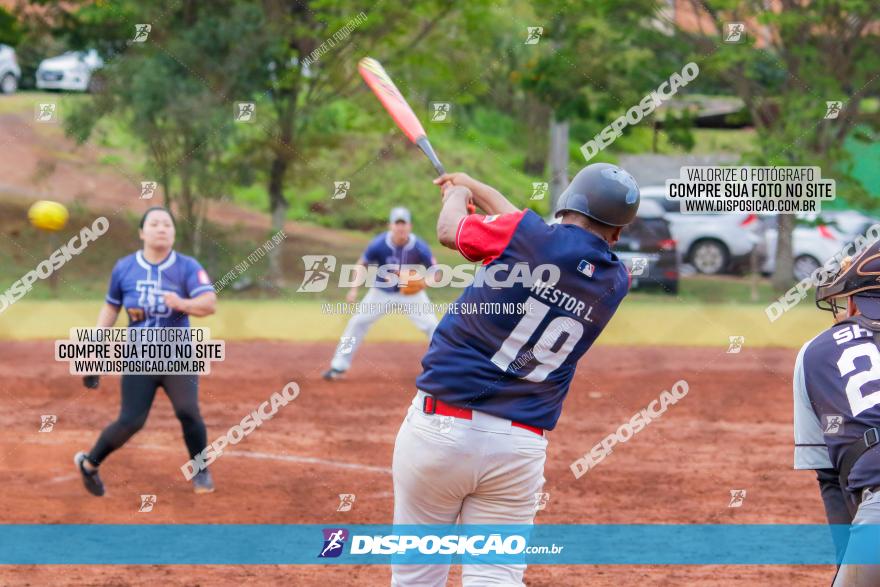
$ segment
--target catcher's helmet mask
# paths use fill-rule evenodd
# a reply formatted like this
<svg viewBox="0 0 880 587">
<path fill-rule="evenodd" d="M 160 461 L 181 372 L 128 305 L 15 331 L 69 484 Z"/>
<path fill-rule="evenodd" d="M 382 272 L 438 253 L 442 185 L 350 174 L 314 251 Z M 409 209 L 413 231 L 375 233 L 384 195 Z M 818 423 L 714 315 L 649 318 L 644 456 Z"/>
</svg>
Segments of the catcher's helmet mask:
<svg viewBox="0 0 880 587">
<path fill-rule="evenodd" d="M 844 258 L 840 263 L 841 267 L 837 274 L 831 277 L 827 283 L 820 283 L 816 290 L 816 304 L 818 308 L 838 314 L 845 310 L 846 298 L 851 296 L 860 313 L 871 320 L 880 320 L 880 240 L 856 256 Z"/>
</svg>

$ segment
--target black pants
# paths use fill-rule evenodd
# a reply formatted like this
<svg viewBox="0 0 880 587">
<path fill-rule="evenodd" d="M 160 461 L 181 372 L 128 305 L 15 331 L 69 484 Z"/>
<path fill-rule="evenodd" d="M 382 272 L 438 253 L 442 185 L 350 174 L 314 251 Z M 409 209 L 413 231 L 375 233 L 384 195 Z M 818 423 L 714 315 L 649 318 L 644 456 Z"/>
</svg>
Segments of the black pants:
<svg viewBox="0 0 880 587">
<path fill-rule="evenodd" d="M 198 375 L 123 375 L 121 386 L 121 407 L 118 419 L 105 428 L 88 456 L 89 461 L 98 466 L 111 453 L 122 446 L 137 432 L 142 428 L 148 416 L 158 387 L 163 387 L 172 404 L 176 415 L 181 424 L 184 438 L 191 459 L 205 448 L 207 443 L 206 428 L 199 411 L 198 400 Z"/>
</svg>

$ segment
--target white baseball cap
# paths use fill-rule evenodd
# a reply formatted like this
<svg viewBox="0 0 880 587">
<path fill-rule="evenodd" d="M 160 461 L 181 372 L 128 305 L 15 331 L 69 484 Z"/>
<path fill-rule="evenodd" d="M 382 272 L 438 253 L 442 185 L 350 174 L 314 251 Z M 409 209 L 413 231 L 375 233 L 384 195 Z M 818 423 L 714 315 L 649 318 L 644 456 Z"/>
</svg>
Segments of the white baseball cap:
<svg viewBox="0 0 880 587">
<path fill-rule="evenodd" d="M 389 220 L 390 223 L 395 223 L 399 221 L 403 221 L 407 223 L 411 223 L 411 216 L 410 212 L 407 208 L 403 207 L 396 207 L 391 210 Z"/>
</svg>

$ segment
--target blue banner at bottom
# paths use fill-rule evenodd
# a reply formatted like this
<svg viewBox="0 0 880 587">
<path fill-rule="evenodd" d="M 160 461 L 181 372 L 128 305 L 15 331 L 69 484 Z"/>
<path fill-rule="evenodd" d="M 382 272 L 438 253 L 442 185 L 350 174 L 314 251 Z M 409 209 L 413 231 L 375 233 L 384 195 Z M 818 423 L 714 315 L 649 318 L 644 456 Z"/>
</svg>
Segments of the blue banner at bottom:
<svg viewBox="0 0 880 587">
<path fill-rule="evenodd" d="M 422 525 L 199 525 L 44 525 L 0 524 L 0 564 L 180 564 L 291 565 L 314 564 L 504 564 L 699 565 L 720 565 L 880 564 L 880 526 L 776 525 L 547 525 L 528 526 Z"/>
</svg>

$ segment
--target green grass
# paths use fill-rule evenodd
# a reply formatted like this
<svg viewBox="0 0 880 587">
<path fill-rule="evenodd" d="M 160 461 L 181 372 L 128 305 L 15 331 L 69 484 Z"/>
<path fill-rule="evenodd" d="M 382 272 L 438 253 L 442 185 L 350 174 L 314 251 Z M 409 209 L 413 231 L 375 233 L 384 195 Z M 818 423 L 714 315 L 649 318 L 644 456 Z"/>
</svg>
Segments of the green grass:
<svg viewBox="0 0 880 587">
<path fill-rule="evenodd" d="M 735 277 L 731 276 L 712 277 L 697 275 L 684 278 L 680 281 L 680 289 L 678 295 L 659 295 L 652 293 L 643 293 L 639 290 L 635 290 L 629 294 L 628 298 L 641 300 L 646 299 L 654 300 L 658 303 L 673 304 L 682 302 L 708 304 L 765 305 L 777 297 L 773 292 L 769 279 L 760 278 L 753 287 L 752 276 Z"/>
<path fill-rule="evenodd" d="M 754 149 L 757 138 L 757 134 L 751 129 L 741 129 L 733 130 L 700 128 L 692 130 L 696 141 L 692 154 L 703 154 L 723 152 L 736 153 L 742 153 Z"/>
<path fill-rule="evenodd" d="M 102 163 L 113 167 L 135 176 L 142 175 L 145 171 L 146 157 L 143 151 L 143 146 L 139 138 L 130 133 L 122 117 L 105 117 L 99 121 L 90 140 L 92 144 L 99 145 L 103 150 L 111 152 L 103 156 Z"/>
<path fill-rule="evenodd" d="M 745 347 L 783 347 L 795 349 L 829 325 L 827 316 L 804 303 L 771 324 L 760 306 L 712 305 L 694 303 L 664 304 L 626 299 L 596 343 L 601 346 L 661 346 L 665 347 L 696 346 L 717 348 L 720 356 L 726 353 L 731 336 L 745 336 Z M 227 340 L 269 339 L 301 342 L 334 341 L 341 335 L 350 315 L 329 312 L 318 302 L 277 300 L 273 301 L 230 300 L 221 295 L 217 314 L 205 319 L 193 319 L 193 326 L 210 328 L 212 338 Z M 66 339 L 70 328 L 94 324 L 101 301 L 52 302 L 26 299 L 16 303 L 0 315 L 0 340 Z M 424 337 L 403 315 L 392 315 L 376 323 L 367 336 L 367 341 L 400 341 L 425 343 Z M 124 326 L 121 317 L 116 326 Z"/>
<path fill-rule="evenodd" d="M 695 141 L 693 149 L 689 152 L 671 143 L 666 134 L 661 131 L 657 138 L 657 154 L 707 154 L 723 152 L 730 153 L 742 153 L 754 148 L 757 137 L 756 133 L 750 129 L 715 129 L 691 128 Z M 653 152 L 653 132 L 649 124 L 626 129 L 626 133 L 615 141 L 612 148 L 614 153 L 649 154 Z"/>
<path fill-rule="evenodd" d="M 11 95 L 4 95 L 0 96 L 0 114 L 25 114 L 34 112 L 35 104 L 41 101 L 49 101 L 54 95 L 49 93 L 39 92 L 26 92 L 20 91 Z"/>
<path fill-rule="evenodd" d="M 59 113 L 63 115 L 63 107 L 89 98 L 86 94 L 76 93 L 49 92 L 39 91 L 26 91 L 19 91 L 11 95 L 0 95 L 0 114 L 25 114 L 32 118 L 34 114 L 37 104 L 44 103 L 55 103 L 59 105 Z"/>
</svg>

